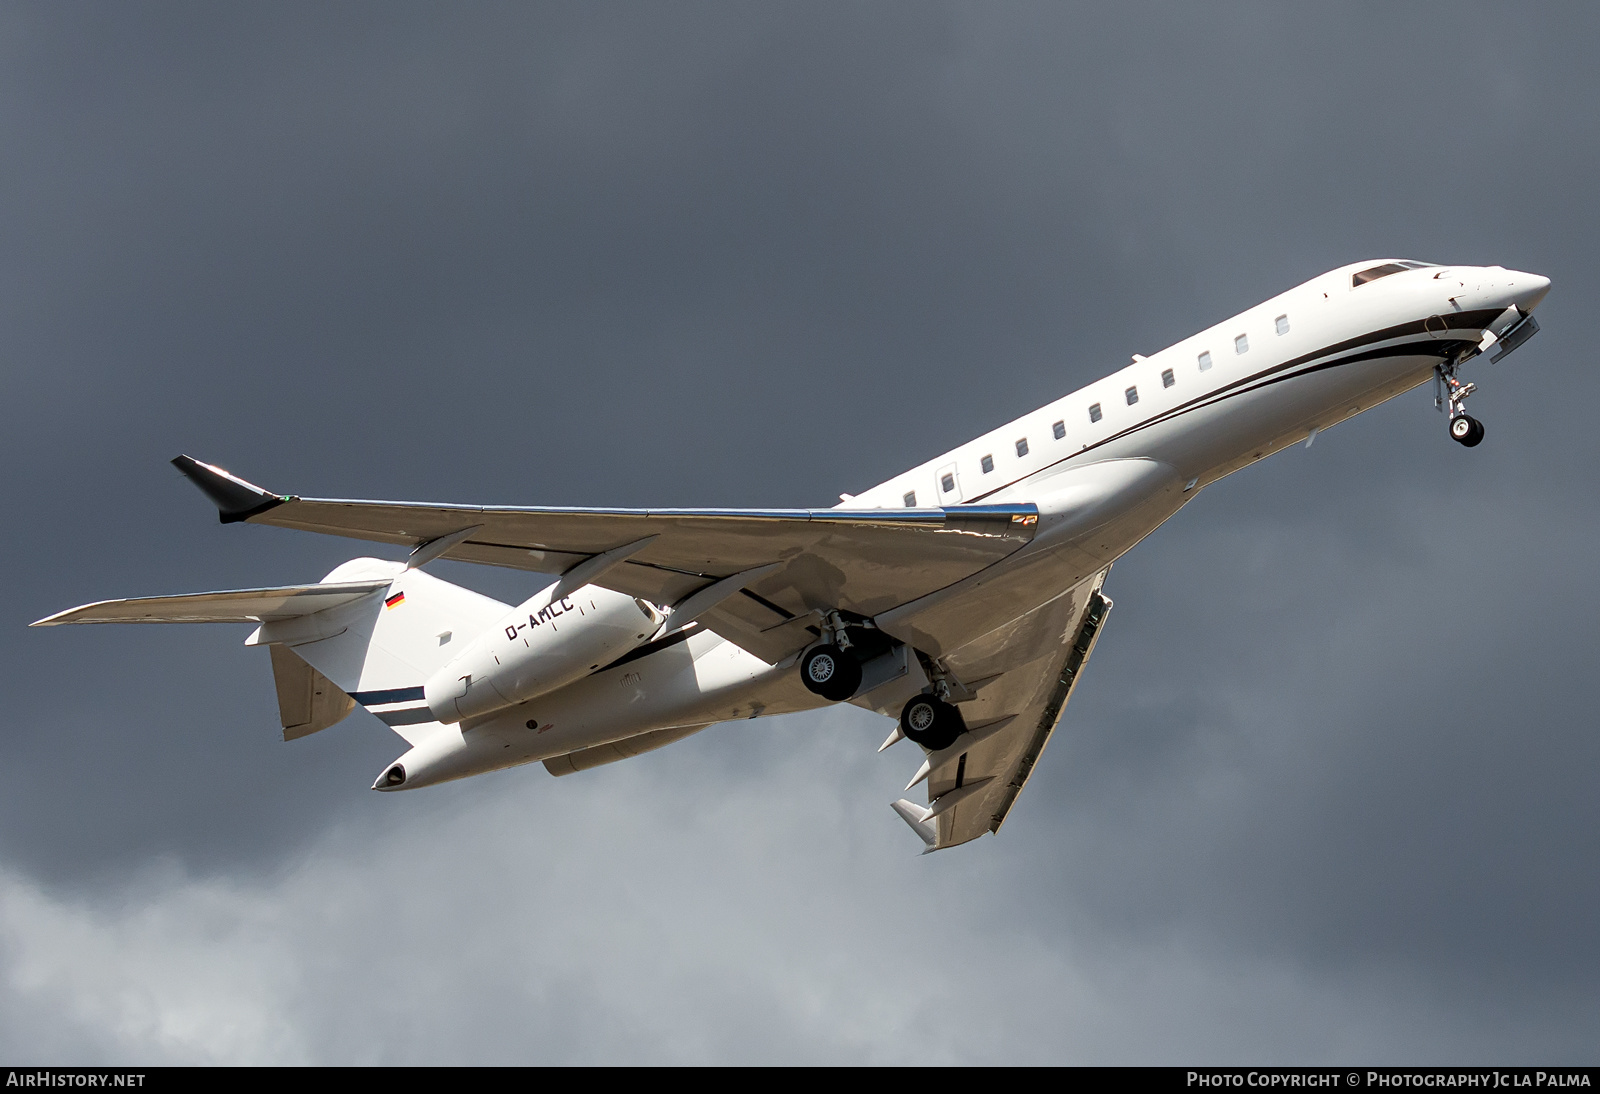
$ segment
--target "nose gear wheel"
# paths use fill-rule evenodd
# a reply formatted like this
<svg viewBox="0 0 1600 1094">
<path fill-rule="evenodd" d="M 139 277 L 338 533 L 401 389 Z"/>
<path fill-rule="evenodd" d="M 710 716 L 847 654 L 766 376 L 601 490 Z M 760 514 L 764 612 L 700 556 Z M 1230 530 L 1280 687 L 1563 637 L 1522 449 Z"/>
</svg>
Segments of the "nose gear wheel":
<svg viewBox="0 0 1600 1094">
<path fill-rule="evenodd" d="M 1464 412 L 1463 402 L 1477 390 L 1475 384 L 1461 381 L 1456 374 L 1460 361 L 1455 359 L 1435 366 L 1435 405 L 1444 411 L 1447 407 L 1449 433 L 1452 439 L 1466 447 L 1474 447 L 1483 441 L 1485 429 L 1481 422 Z"/>
<path fill-rule="evenodd" d="M 1462 414 L 1451 419 L 1449 425 L 1449 431 L 1452 438 L 1465 447 L 1473 447 L 1482 442 L 1486 430 L 1480 421 L 1468 415 Z"/>
</svg>

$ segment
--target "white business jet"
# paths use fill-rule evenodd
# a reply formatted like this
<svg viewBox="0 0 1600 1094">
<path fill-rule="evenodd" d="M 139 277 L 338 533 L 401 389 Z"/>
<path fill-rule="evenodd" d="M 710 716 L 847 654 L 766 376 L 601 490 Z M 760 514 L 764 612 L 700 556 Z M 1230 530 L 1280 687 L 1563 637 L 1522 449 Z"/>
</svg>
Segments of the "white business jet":
<svg viewBox="0 0 1600 1094">
<path fill-rule="evenodd" d="M 1432 379 L 1453 440 L 1472 448 L 1485 431 L 1463 408 L 1475 385 L 1459 379 L 1462 364 L 1487 352 L 1497 362 L 1538 331 L 1531 313 L 1550 287 L 1546 277 L 1494 267 L 1449 267 L 1395 259 L 1355 264 L 1318 277 L 898 476 L 827 510 L 615 509 L 481 506 L 315 499 L 272 493 L 184 455 L 172 462 L 218 505 L 221 520 L 280 526 L 412 548 L 408 561 L 355 558 L 316 584 L 98 602 L 35 623 L 248 622 L 257 626 L 245 643 L 270 649 L 285 740 L 324 730 L 363 704 L 411 746 L 376 778 L 375 790 L 406 790 L 537 760 L 560 776 L 653 750 L 716 723 L 849 702 L 897 719 L 884 748 L 908 737 L 923 753 L 911 785 L 926 783 L 926 806 L 903 799 L 892 806 L 932 851 L 999 830 L 1050 738 L 1112 607 L 1101 591 L 1111 564 L 1217 479 Z M 515 608 L 428 575 L 422 568 L 439 557 L 559 575 L 556 582 Z"/>
</svg>

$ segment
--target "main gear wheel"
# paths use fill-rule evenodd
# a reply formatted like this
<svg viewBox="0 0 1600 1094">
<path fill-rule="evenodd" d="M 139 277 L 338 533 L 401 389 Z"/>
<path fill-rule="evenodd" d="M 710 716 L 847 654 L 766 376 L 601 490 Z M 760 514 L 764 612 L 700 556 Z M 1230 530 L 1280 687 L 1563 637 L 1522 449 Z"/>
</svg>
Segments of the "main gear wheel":
<svg viewBox="0 0 1600 1094">
<path fill-rule="evenodd" d="M 955 707 L 930 694 L 920 694 L 911 698 L 905 705 L 900 716 L 900 724 L 903 735 L 930 751 L 937 751 L 951 745 L 965 728 L 961 715 Z"/>
<path fill-rule="evenodd" d="M 831 701 L 843 701 L 852 697 L 861 684 L 862 672 L 860 664 L 846 652 L 835 645 L 826 643 L 810 648 L 801 659 L 800 670 L 803 683 L 808 690 Z"/>
</svg>

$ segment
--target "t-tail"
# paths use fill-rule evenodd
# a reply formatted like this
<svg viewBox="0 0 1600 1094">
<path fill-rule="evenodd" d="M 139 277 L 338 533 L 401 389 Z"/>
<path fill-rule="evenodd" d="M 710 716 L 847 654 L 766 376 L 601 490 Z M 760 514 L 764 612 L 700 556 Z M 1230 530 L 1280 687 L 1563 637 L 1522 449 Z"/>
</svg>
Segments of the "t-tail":
<svg viewBox="0 0 1600 1094">
<path fill-rule="evenodd" d="M 154 623 L 251 622 L 259 624 L 245 643 L 270 649 L 284 740 L 294 740 L 338 724 L 359 703 L 414 746 L 445 728 L 426 703 L 426 685 L 480 635 L 509 611 L 509 606 L 396 561 L 360 557 L 340 565 L 317 584 L 211 592 L 95 602 L 39 620 L 33 626 L 87 623 Z M 404 774 L 392 764 L 377 783 L 404 784 Z"/>
</svg>

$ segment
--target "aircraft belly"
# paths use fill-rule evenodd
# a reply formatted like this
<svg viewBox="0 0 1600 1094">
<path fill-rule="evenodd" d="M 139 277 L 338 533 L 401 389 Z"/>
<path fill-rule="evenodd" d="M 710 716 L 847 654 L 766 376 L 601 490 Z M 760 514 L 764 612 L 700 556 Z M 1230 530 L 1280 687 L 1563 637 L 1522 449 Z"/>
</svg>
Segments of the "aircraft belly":
<svg viewBox="0 0 1600 1094">
<path fill-rule="evenodd" d="M 447 748 L 431 747 L 426 774 L 407 763 L 408 783 L 419 786 L 564 755 L 666 729 L 808 709 L 825 702 L 804 689 L 791 663 L 774 667 L 710 633 L 701 632 L 683 642 L 594 675 L 469 726 L 445 726 L 440 729 L 455 739 Z"/>
<path fill-rule="evenodd" d="M 1323 430 L 1429 380 L 1438 357 L 1417 355 L 1346 363 L 1335 368 L 1306 372 L 1175 415 L 1104 446 L 1106 456 L 1143 455 L 1169 463 L 1202 486 L 1308 437 L 1313 430 Z"/>
<path fill-rule="evenodd" d="M 923 651 L 939 657 L 1021 617 L 1108 566 L 1181 508 L 1194 494 L 1183 490 L 1183 480 L 1176 468 L 1152 459 L 1129 459 L 1091 464 L 1038 481 L 1029 495 L 1040 508 L 1040 530 L 1031 544 L 1012 556 L 960 582 L 876 617 L 878 628 Z"/>
<path fill-rule="evenodd" d="M 1310 371 L 1172 415 L 994 496 L 995 501 L 1031 499 L 1041 504 L 1041 530 L 1031 544 L 1008 558 L 946 588 L 877 616 L 881 629 L 936 657 L 1010 622 L 1109 565 L 1180 509 L 1200 487 L 1401 393 L 1429 379 L 1437 357 L 1417 355 L 1345 363 L 1336 368 Z M 1157 469 L 1116 482 L 1064 513 L 1066 527 L 1049 529 L 1044 513 L 1052 496 L 1073 490 L 1108 467 Z"/>
</svg>

